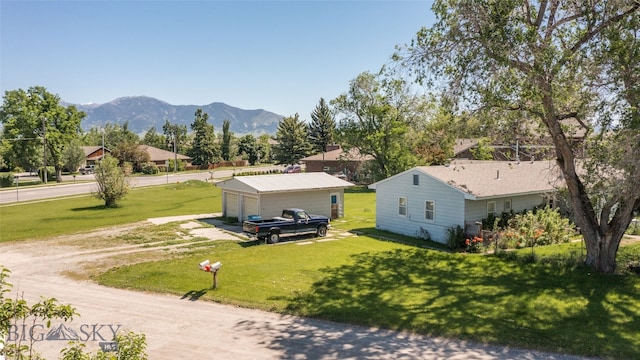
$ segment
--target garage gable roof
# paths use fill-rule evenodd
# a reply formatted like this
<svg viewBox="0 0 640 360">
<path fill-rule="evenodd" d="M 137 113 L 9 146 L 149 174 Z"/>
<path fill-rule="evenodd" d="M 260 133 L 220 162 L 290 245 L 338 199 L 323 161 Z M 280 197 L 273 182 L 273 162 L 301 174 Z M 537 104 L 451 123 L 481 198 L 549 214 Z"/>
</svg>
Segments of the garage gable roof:
<svg viewBox="0 0 640 360">
<path fill-rule="evenodd" d="M 354 186 L 354 184 L 323 172 L 313 172 L 309 173 L 279 174 L 266 175 L 238 176 L 228 180 L 219 182 L 215 185 L 224 190 L 233 190 L 254 193 L 267 193 L 288 192 L 310 190 L 333 189 L 344 188 Z"/>
</svg>

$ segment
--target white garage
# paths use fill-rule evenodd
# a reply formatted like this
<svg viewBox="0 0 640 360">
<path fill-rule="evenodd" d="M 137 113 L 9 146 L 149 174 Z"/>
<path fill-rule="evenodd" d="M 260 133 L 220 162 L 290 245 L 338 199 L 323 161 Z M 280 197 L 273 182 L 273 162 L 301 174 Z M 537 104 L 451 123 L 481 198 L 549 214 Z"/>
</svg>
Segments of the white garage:
<svg viewBox="0 0 640 360">
<path fill-rule="evenodd" d="M 323 215 L 333 218 L 344 217 L 344 189 L 355 185 L 351 183 L 325 173 L 315 172 L 313 173 L 303 173 L 245 176 L 238 176 L 228 180 L 219 182 L 215 185 L 222 189 L 222 201 L 223 217 L 236 217 L 241 221 L 247 219 L 249 215 L 258 215 L 264 218 L 270 218 L 281 215 L 282 209 L 287 208 L 302 208 L 313 214 Z"/>
</svg>

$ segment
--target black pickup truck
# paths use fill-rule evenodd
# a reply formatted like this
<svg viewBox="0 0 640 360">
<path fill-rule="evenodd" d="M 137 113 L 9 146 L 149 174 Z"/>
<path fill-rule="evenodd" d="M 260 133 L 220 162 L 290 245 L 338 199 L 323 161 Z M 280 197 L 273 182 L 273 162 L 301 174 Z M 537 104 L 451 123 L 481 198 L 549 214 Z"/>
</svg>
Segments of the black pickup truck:
<svg viewBox="0 0 640 360">
<path fill-rule="evenodd" d="M 330 219 L 325 216 L 308 214 L 305 210 L 294 208 L 283 210 L 281 217 L 276 217 L 272 219 L 250 221 L 252 220 L 243 221 L 243 232 L 251 237 L 255 237 L 261 240 L 265 240 L 271 244 L 278 243 L 282 235 L 297 235 L 301 234 L 314 233 L 321 237 L 326 236 L 328 228 L 330 227 Z"/>
</svg>

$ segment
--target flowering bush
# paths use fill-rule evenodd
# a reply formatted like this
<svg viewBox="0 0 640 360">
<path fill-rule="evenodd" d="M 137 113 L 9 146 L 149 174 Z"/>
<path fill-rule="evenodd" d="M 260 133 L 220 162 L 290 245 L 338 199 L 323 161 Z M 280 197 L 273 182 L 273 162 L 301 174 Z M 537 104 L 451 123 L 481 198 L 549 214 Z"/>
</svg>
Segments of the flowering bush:
<svg viewBox="0 0 640 360">
<path fill-rule="evenodd" d="M 465 241 L 465 251 L 468 252 L 473 253 L 477 253 L 482 252 L 483 248 L 483 238 L 478 236 L 474 237 L 470 239 L 468 237 Z"/>
<path fill-rule="evenodd" d="M 558 211 L 547 207 L 536 212 L 528 212 L 524 214 L 518 214 L 509 222 L 509 226 L 501 232 L 500 237 L 499 247 L 504 249 L 509 248 L 513 248 L 532 247 L 536 245 L 547 245 L 568 242 L 573 232 L 572 227 L 568 219 L 562 217 Z"/>
</svg>

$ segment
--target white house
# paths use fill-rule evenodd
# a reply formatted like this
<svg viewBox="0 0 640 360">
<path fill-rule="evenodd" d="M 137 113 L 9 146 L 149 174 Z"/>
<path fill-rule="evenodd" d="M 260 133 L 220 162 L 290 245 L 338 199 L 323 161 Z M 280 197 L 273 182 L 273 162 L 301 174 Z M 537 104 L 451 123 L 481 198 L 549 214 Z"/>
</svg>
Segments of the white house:
<svg viewBox="0 0 640 360">
<path fill-rule="evenodd" d="M 430 166 L 416 167 L 370 185 L 376 190 L 376 228 L 414 237 L 429 237 L 435 241 L 446 243 L 447 230 L 458 225 L 470 233 L 479 231 L 476 224 L 492 213 L 496 215 L 512 210 L 516 212 L 532 208 L 546 202 L 553 204 L 553 197 L 558 187 L 564 183 L 554 161 L 521 162 L 481 161 L 454 161 L 446 166 Z"/>
<path fill-rule="evenodd" d="M 331 218 L 336 218 L 344 216 L 344 189 L 353 185 L 353 184 L 328 174 L 322 173 L 303 173 L 281 174 L 246 176 L 239 176 L 217 183 L 216 186 L 222 189 L 222 202 L 223 216 L 230 217 L 236 217 L 240 220 L 246 220 L 249 215 L 259 215 L 263 218 L 270 218 L 281 215 L 282 209 L 289 208 L 299 208 L 307 210 L 311 214 L 325 215 Z"/>
</svg>

